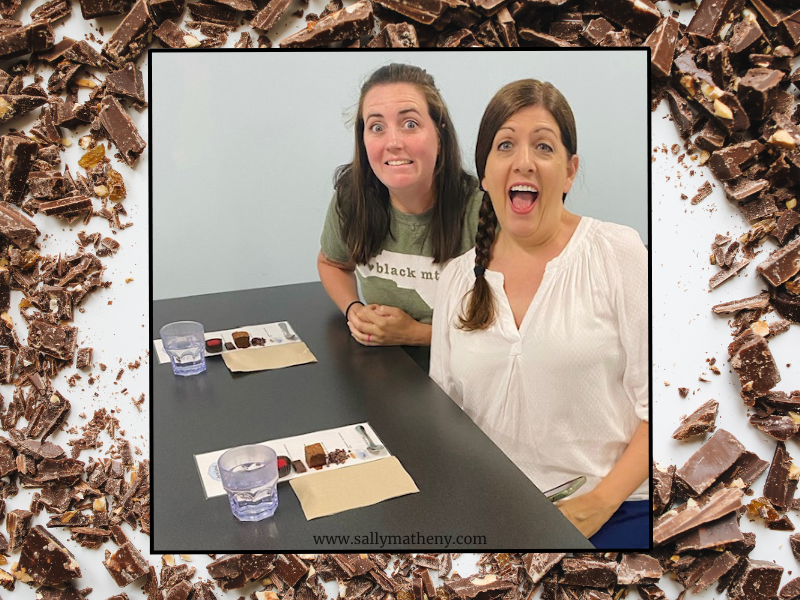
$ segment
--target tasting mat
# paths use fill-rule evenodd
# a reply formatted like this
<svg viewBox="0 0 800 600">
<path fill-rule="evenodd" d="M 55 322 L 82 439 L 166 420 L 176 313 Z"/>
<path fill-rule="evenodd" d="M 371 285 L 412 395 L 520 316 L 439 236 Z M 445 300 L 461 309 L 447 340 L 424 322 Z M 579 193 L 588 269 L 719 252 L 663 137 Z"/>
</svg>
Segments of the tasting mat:
<svg viewBox="0 0 800 600">
<path fill-rule="evenodd" d="M 232 333 L 236 331 L 246 331 L 252 338 L 257 337 L 265 339 L 265 346 L 252 346 L 248 348 L 237 348 L 214 354 L 205 353 L 206 359 L 220 355 L 230 372 L 250 372 L 282 368 L 318 361 L 287 321 L 266 324 L 243 326 L 227 330 L 204 333 L 204 339 L 221 338 L 223 342 L 233 342 Z M 169 363 L 169 358 L 160 339 L 155 339 L 153 343 L 160 364 Z"/>
<path fill-rule="evenodd" d="M 380 459 L 355 465 L 350 468 L 312 473 L 310 476 L 292 480 L 290 483 L 300 502 L 306 518 L 310 520 L 357 508 L 368 506 L 393 498 L 419 492 L 418 487 L 399 461 L 394 455 Z"/>
<path fill-rule="evenodd" d="M 379 437 L 369 423 L 365 422 L 351 425 L 266 441 L 259 443 L 274 449 L 279 456 L 287 456 L 292 460 L 301 460 L 308 470 L 304 473 L 296 473 L 293 468 L 288 475 L 279 478 L 279 483 L 323 472 L 334 471 L 348 467 L 375 461 L 392 455 L 386 448 L 377 454 L 372 454 L 366 451 L 366 441 L 355 429 L 357 425 L 362 425 L 371 439 L 377 444 L 383 444 Z M 216 462 L 219 456 L 230 448 L 194 455 L 206 499 L 226 494 L 220 481 Z M 304 446 L 320 442 L 327 453 L 342 448 L 350 456 L 343 464 L 330 464 L 318 470 L 308 467 L 305 461 Z"/>
</svg>

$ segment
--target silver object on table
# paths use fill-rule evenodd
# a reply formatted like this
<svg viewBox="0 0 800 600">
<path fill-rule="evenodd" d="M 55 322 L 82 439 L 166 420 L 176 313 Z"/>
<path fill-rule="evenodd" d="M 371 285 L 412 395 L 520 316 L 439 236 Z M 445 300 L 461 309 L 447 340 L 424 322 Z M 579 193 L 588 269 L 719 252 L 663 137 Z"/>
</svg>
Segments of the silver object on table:
<svg viewBox="0 0 800 600">
<path fill-rule="evenodd" d="M 297 339 L 297 336 L 289 330 L 289 329 L 286 322 L 281 322 L 280 321 L 279 326 L 283 332 L 287 340 L 292 340 Z"/>
<path fill-rule="evenodd" d="M 366 448 L 368 452 L 373 454 L 377 454 L 386 448 L 382 445 L 375 444 L 371 439 L 362 425 L 356 426 L 356 430 L 364 437 L 368 444 Z"/>
</svg>

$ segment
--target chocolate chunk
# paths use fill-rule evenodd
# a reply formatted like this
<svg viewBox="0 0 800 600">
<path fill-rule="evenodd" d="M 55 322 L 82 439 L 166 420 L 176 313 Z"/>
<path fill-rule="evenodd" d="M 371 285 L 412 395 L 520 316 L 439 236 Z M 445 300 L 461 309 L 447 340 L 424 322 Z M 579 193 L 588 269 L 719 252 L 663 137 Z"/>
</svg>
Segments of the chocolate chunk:
<svg viewBox="0 0 800 600">
<path fill-rule="evenodd" d="M 61 199 L 42 203 L 39 206 L 39 210 L 43 215 L 62 217 L 67 215 L 92 209 L 92 199 L 84 196 L 70 196 Z"/>
<path fill-rule="evenodd" d="M 782 515 L 778 520 L 767 523 L 767 527 L 772 530 L 785 531 L 794 531 L 794 526 L 790 520 L 787 515 Z"/>
<path fill-rule="evenodd" d="M 578 46 L 557 37 L 545 34 L 533 29 L 525 27 L 518 27 L 518 35 L 521 39 L 535 43 L 535 45 L 543 47 L 568 48 L 573 48 Z"/>
<path fill-rule="evenodd" d="M 93 349 L 90 347 L 83 347 L 78 350 L 76 362 L 76 368 L 82 369 L 91 366 L 92 360 Z"/>
<path fill-rule="evenodd" d="M 771 562 L 745 558 L 745 567 L 728 589 L 728 599 L 733 600 L 771 600 L 778 592 L 780 584 L 783 568 Z"/>
<path fill-rule="evenodd" d="M 692 133 L 692 125 L 694 117 L 688 102 L 679 94 L 671 88 L 667 90 L 667 98 L 671 114 L 681 137 L 686 138 Z"/>
<path fill-rule="evenodd" d="M 395 48 L 414 47 L 419 47 L 419 44 L 414 26 L 407 23 L 403 23 L 397 24 L 391 23 L 385 27 L 383 31 L 387 41 L 387 47 Z"/>
<path fill-rule="evenodd" d="M 769 182 L 763 179 L 757 180 L 748 179 L 744 176 L 739 179 L 723 182 L 723 186 L 727 198 L 733 201 L 744 202 L 753 200 L 756 195 L 769 187 Z"/>
<path fill-rule="evenodd" d="M 54 33 L 47 19 L 38 19 L 27 25 L 0 33 L 0 60 L 5 60 L 34 52 L 42 52 L 52 47 L 54 40 Z"/>
<path fill-rule="evenodd" d="M 148 573 L 148 565 L 147 561 L 135 547 L 129 542 L 127 542 L 114 552 L 107 556 L 103 563 L 107 570 L 118 586 L 124 587 Z"/>
<path fill-rule="evenodd" d="M 700 494 L 713 484 L 720 475 L 733 465 L 745 450 L 744 446 L 731 434 L 723 429 L 719 429 L 713 436 L 694 453 L 680 469 L 676 470 L 676 477 L 686 488 L 692 497 Z"/>
<path fill-rule="evenodd" d="M 2 181 L 4 189 L 3 198 L 7 203 L 21 204 L 26 192 L 26 182 L 34 160 L 38 151 L 38 145 L 34 142 L 16 135 L 6 135 L 2 138 L 2 150 L 0 158 L 3 166 Z"/>
<path fill-rule="evenodd" d="M 758 309 L 767 307 L 769 303 L 769 293 L 763 293 L 759 295 L 716 305 L 712 307 L 712 311 L 717 314 L 733 313 L 745 309 Z"/>
<path fill-rule="evenodd" d="M 705 150 L 711 153 L 722 148 L 725 140 L 725 131 L 718 126 L 716 122 L 709 120 L 695 139 L 695 145 L 700 149 Z"/>
<path fill-rule="evenodd" d="M 672 62 L 679 33 L 679 22 L 672 17 L 668 16 L 661 19 L 654 31 L 645 40 L 644 45 L 651 47 L 651 72 L 658 77 L 669 78 L 671 71 Z"/>
<path fill-rule="evenodd" d="M 306 29 L 286 38 L 280 42 L 280 47 L 284 48 L 305 47 L 313 47 L 355 38 L 366 34 L 372 29 L 374 22 L 372 3 L 363 0 L 327 16 L 313 24 L 310 29 Z M 388 7 L 399 11 L 397 7 Z"/>
<path fill-rule="evenodd" d="M 780 592 L 779 596 L 781 600 L 800 600 L 800 578 L 795 578 L 784 585 Z"/>
<path fill-rule="evenodd" d="M 692 500 L 693 505 L 685 504 L 677 509 L 667 512 L 654 523 L 653 538 L 655 544 L 659 545 L 678 536 L 706 523 L 714 521 L 742 507 L 741 500 L 743 495 L 742 490 L 735 488 L 722 488 L 705 499 L 705 503 L 701 504 Z"/>
<path fill-rule="evenodd" d="M 741 394 L 747 405 L 752 405 L 752 397 L 763 395 L 773 388 L 781 379 L 777 367 L 770 351 L 766 339 L 749 329 L 728 346 L 731 365 L 739 377 L 742 386 Z"/>
<path fill-rule="evenodd" d="M 724 180 L 732 179 L 738 177 L 742 174 L 742 168 L 747 164 L 756 158 L 759 154 L 765 150 L 765 146 L 757 141 L 754 140 L 729 146 L 717 151 L 713 152 L 708 162 L 709 167 L 714 175 L 719 179 Z"/>
<path fill-rule="evenodd" d="M 779 85 L 783 78 L 783 72 L 762 68 L 754 68 L 749 70 L 739 82 L 737 92 L 739 98 L 748 115 L 754 120 L 763 120 L 766 116 L 769 109 L 774 105 Z"/>
<path fill-rule="evenodd" d="M 791 457 L 788 453 L 783 442 L 778 442 L 773 459 L 764 488 L 764 495 L 774 506 L 780 510 L 788 510 L 791 506 L 792 501 L 796 487 L 798 482 L 797 475 L 790 473 L 792 465 L 792 461 Z"/>
<path fill-rule="evenodd" d="M 9 552 L 13 552 L 22 547 L 31 528 L 31 522 L 33 515 L 30 511 L 18 509 L 7 513 L 6 518 L 6 530 L 9 535 Z"/>
<path fill-rule="evenodd" d="M 779 38 L 785 46 L 789 47 L 795 54 L 800 46 L 800 10 L 782 19 L 778 24 L 776 28 L 776 32 Z"/>
<path fill-rule="evenodd" d="M 735 513 L 731 513 L 723 517 L 695 528 L 675 540 L 675 552 L 682 552 L 689 550 L 703 550 L 744 541 L 744 537 L 739 527 L 738 520 L 739 516 Z"/>
<path fill-rule="evenodd" d="M 0 201 L 0 233 L 19 248 L 24 249 L 33 244 L 40 233 L 32 221 L 6 203 Z"/>
<path fill-rule="evenodd" d="M 776 290 L 772 298 L 772 304 L 781 316 L 795 323 L 800 323 L 800 296 L 789 294 L 781 290 Z M 788 281 L 786 286 L 788 290 Z"/>
<path fill-rule="evenodd" d="M 655 29 L 662 17 L 656 6 L 648 0 L 611 0 L 605 1 L 593 0 L 589 2 L 606 18 L 623 26 L 638 35 L 643 37 L 649 35 Z"/>
<path fill-rule="evenodd" d="M 534 584 L 539 582 L 549 571 L 565 557 L 566 553 L 528 553 L 522 556 L 524 566 L 531 580 Z"/>
<path fill-rule="evenodd" d="M 729 268 L 719 272 L 710 278 L 709 282 L 709 286 L 712 290 L 736 275 L 750 263 L 750 259 L 745 259 L 730 266 Z"/>
<path fill-rule="evenodd" d="M 25 540 L 19 560 L 12 568 L 12 573 L 23 582 L 31 582 L 41 585 L 57 585 L 81 576 L 81 571 L 72 553 L 41 525 L 36 525 L 30 531 Z"/>
<path fill-rule="evenodd" d="M 275 571 L 288 586 L 293 587 L 308 571 L 308 566 L 295 554 L 279 554 L 275 563 Z M 308 464 L 315 467 L 311 462 L 307 459 Z"/>
<path fill-rule="evenodd" d="M 31 347 L 50 355 L 63 360 L 72 360 L 77 342 L 77 327 L 72 327 L 57 325 L 53 325 L 43 320 L 35 319 L 30 324 L 28 343 Z"/>
<path fill-rule="evenodd" d="M 754 415 L 750 417 L 750 423 L 765 433 L 781 441 L 785 441 L 796 434 L 800 429 L 800 425 L 794 422 L 792 418 L 788 416 L 771 415 L 764 417 Z"/>
<path fill-rule="evenodd" d="M 256 11 L 257 9 L 255 3 L 251 0 L 212 0 L 216 3 L 227 6 L 237 11 Z"/>
<path fill-rule="evenodd" d="M 424 24 L 430 24 L 440 18 L 448 7 L 448 3 L 443 0 L 376 0 L 377 4 Z"/>
<path fill-rule="evenodd" d="M 658 560 L 647 555 L 643 554 L 625 554 L 620 562 L 617 574 L 617 581 L 618 585 L 647 584 L 657 583 L 663 573 L 663 569 Z"/>
<path fill-rule="evenodd" d="M 150 12 L 147 0 L 137 0 L 130 11 L 123 20 L 103 47 L 102 54 L 117 66 L 121 68 L 128 62 L 136 62 L 139 57 L 151 40 L 152 33 L 156 26 L 155 22 Z"/>
<path fill-rule="evenodd" d="M 788 280 L 800 271 L 800 236 L 793 241 L 771 254 L 768 259 L 759 264 L 757 268 L 758 273 L 773 286 L 777 287 Z"/>
<path fill-rule="evenodd" d="M 605 18 L 599 17 L 601 18 L 592 19 L 583 31 L 581 35 L 594 46 L 598 46 L 609 32 L 614 31 L 614 27 Z M 670 56 L 670 65 L 672 60 L 672 56 Z"/>
<path fill-rule="evenodd" d="M 28 183 L 31 196 L 38 199 L 49 199 L 51 200 L 63 197 L 65 194 L 64 176 L 58 171 L 32 171 L 29 175 Z"/>
<path fill-rule="evenodd" d="M 560 584 L 596 587 L 604 587 L 613 586 L 617 579 L 617 563 L 596 558 L 582 557 L 584 558 L 565 558 L 561 561 L 562 577 L 558 580 Z"/>
<path fill-rule="evenodd" d="M 291 2 L 291 0 L 271 0 L 266 6 L 257 12 L 251 21 L 251 26 L 256 29 L 260 29 L 268 32 L 283 15 Z"/>
<path fill-rule="evenodd" d="M 691 199 L 691 204 L 695 205 L 699 203 L 711 194 L 712 190 L 710 182 L 706 181 L 700 187 L 697 194 Z"/>
<path fill-rule="evenodd" d="M 103 99 L 99 119 L 101 124 L 120 151 L 124 161 L 131 167 L 145 149 L 146 144 L 139 134 L 133 122 L 116 99 L 111 96 L 107 96 Z"/>
<path fill-rule="evenodd" d="M 104 16 L 119 15 L 127 13 L 131 6 L 131 0 L 80 0 L 81 12 L 84 19 L 88 20 Z"/>
<path fill-rule="evenodd" d="M 679 427 L 672 433 L 672 438 L 679 440 L 683 440 L 692 436 L 714 431 L 718 407 L 718 402 L 712 399 L 701 406 L 693 413 L 684 419 Z"/>
<path fill-rule="evenodd" d="M 719 0 L 715 2 L 702 2 L 694 14 L 689 24 L 686 29 L 687 33 L 693 33 L 708 38 L 714 38 L 718 37 L 722 28 L 734 18 L 741 11 L 744 6 L 744 0 Z"/>
<path fill-rule="evenodd" d="M 692 588 L 692 593 L 698 593 L 704 590 L 717 581 L 731 570 L 738 562 L 738 558 L 730 552 L 725 552 L 713 559 L 711 564 L 699 578 Z"/>
<path fill-rule="evenodd" d="M 188 3 L 187 6 L 193 18 L 197 20 L 232 28 L 236 26 L 236 20 L 234 11 L 226 7 L 216 4 L 197 2 L 195 3 Z"/>
<path fill-rule="evenodd" d="M 775 234 L 776 238 L 781 246 L 785 245 L 795 231 L 800 225 L 800 213 L 793 210 L 786 210 L 781 215 L 776 223 Z"/>
<path fill-rule="evenodd" d="M 512 583 L 501 580 L 494 574 L 489 574 L 483 577 L 461 578 L 445 582 L 444 588 L 460 599 L 475 598 L 483 592 L 507 590 L 513 587 Z"/>
</svg>

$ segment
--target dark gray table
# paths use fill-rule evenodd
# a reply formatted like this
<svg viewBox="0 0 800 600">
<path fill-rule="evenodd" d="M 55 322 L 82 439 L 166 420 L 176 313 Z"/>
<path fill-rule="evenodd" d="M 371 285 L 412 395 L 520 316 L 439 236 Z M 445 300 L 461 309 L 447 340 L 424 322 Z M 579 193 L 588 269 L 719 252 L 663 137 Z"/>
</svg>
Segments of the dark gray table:
<svg viewBox="0 0 800 600">
<path fill-rule="evenodd" d="M 590 544 L 446 394 L 399 348 L 367 348 L 352 340 L 344 320 L 319 283 L 312 283 L 160 301 L 153 303 L 153 340 L 163 324 L 181 319 L 202 322 L 207 332 L 287 319 L 320 362 L 271 371 L 232 375 L 219 357 L 207 359 L 207 372 L 188 378 L 174 377 L 170 366 L 151 359 L 153 521 L 151 543 L 153 552 L 217 552 L 250 550 L 429 549 L 592 549 Z M 205 500 L 193 455 L 240 445 L 361 422 L 368 421 L 414 480 L 421 492 L 308 522 L 288 482 L 279 484 L 279 507 L 274 517 L 257 523 L 241 523 L 231 515 L 225 495 Z M 369 536 L 401 536 L 395 543 L 362 545 L 340 539 L 318 543 L 313 536 Z M 484 536 L 485 546 L 470 539 L 456 540 L 456 536 Z M 443 539 L 426 536 L 451 536 L 450 545 Z"/>
</svg>

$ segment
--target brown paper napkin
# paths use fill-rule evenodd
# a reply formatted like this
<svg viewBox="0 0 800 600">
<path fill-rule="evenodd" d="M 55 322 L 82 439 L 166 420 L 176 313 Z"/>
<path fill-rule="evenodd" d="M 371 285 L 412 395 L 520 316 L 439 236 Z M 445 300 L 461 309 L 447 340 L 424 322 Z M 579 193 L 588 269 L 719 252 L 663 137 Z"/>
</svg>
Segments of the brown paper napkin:
<svg viewBox="0 0 800 600">
<path fill-rule="evenodd" d="M 316 473 L 290 480 L 291 485 L 297 496 L 308 520 L 330 515 L 356 508 L 372 505 L 388 499 L 419 492 L 417 486 L 395 456 L 385 458 L 344 468 Z"/>
<path fill-rule="evenodd" d="M 295 365 L 317 362 L 315 357 L 303 342 L 263 347 L 253 347 L 232 352 L 223 353 L 222 358 L 231 372 L 249 372 L 282 368 Z"/>
</svg>

